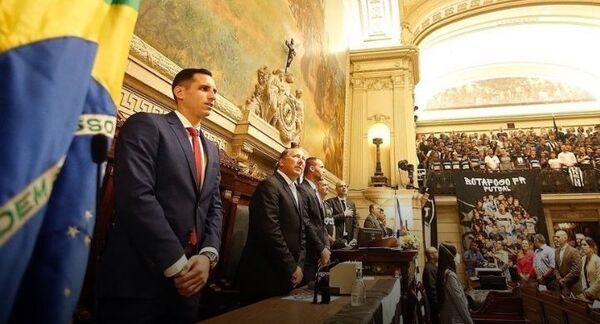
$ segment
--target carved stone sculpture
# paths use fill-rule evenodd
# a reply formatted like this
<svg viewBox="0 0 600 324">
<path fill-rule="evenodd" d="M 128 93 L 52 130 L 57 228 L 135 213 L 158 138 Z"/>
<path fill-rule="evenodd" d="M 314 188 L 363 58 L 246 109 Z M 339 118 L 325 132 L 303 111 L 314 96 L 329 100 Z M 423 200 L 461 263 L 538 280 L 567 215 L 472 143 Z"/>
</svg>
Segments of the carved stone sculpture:
<svg viewBox="0 0 600 324">
<path fill-rule="evenodd" d="M 286 73 L 281 69 L 276 69 L 271 74 L 266 66 L 257 71 L 257 83 L 253 94 L 251 98 L 247 100 L 244 109 L 253 113 L 266 121 L 280 132 L 281 139 L 283 143 L 295 142 L 299 144 L 304 122 L 304 104 L 302 101 L 302 90 L 297 89 L 293 95 L 291 86 L 294 82 L 292 73 Z"/>
</svg>

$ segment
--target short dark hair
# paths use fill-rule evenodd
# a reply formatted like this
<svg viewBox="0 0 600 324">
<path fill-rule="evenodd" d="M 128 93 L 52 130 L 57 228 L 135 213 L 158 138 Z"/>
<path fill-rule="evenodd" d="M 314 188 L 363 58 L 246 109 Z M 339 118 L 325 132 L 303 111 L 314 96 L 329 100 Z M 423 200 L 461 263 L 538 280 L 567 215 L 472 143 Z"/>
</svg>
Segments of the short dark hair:
<svg viewBox="0 0 600 324">
<path fill-rule="evenodd" d="M 177 73 L 172 83 L 172 92 L 174 100 L 177 102 L 177 99 L 174 92 L 175 87 L 180 85 L 184 85 L 188 81 L 193 79 L 195 74 L 204 74 L 212 77 L 212 72 L 207 69 L 203 68 L 186 68 Z"/>
<path fill-rule="evenodd" d="M 309 171 L 309 167 L 316 164 L 317 157 L 308 157 L 310 158 L 306 159 L 305 163 L 304 176 L 306 176 L 307 175 Z"/>
</svg>

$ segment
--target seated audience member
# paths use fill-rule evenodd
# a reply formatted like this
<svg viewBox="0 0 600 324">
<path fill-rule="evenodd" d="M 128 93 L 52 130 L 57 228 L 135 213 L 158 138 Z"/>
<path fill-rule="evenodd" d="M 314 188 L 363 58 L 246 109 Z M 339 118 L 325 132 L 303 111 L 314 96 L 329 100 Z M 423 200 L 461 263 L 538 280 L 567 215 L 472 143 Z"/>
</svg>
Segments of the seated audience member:
<svg viewBox="0 0 600 324">
<path fill-rule="evenodd" d="M 581 245 L 582 247 L 582 267 L 581 276 L 582 292 L 581 296 L 588 300 L 600 300 L 600 258 L 597 254 L 597 246 L 593 239 L 586 237 L 582 241 Z"/>
<path fill-rule="evenodd" d="M 438 250 L 434 247 L 428 247 L 425 252 L 425 254 L 427 261 L 424 267 L 423 276 L 423 284 L 425 288 L 430 308 L 430 314 L 431 320 L 433 324 L 439 324 L 439 310 L 437 306 L 437 295 L 436 282 L 438 262 Z"/>
<path fill-rule="evenodd" d="M 365 220 L 363 227 L 366 228 L 370 228 L 381 229 L 383 237 L 393 235 L 392 230 L 386 226 L 386 221 L 384 211 L 378 204 L 373 204 L 369 206 L 369 211 L 370 213 Z"/>
<path fill-rule="evenodd" d="M 468 302 L 463 287 L 456 274 L 456 265 L 455 258 L 458 257 L 456 247 L 443 243 L 439 245 L 439 256 L 436 283 L 436 287 L 440 287 L 437 293 L 438 301 L 438 307 L 440 310 L 440 323 L 461 323 L 472 324 L 473 322 L 468 306 Z"/>
<path fill-rule="evenodd" d="M 472 241 L 468 250 L 464 252 L 465 270 L 469 276 L 473 276 L 475 273 L 475 268 L 482 266 L 485 260 L 483 256 L 479 250 L 476 242 Z"/>
<path fill-rule="evenodd" d="M 521 250 L 518 255 L 516 264 L 517 272 L 519 276 L 521 281 L 527 281 L 530 279 L 535 279 L 535 274 L 533 264 L 533 260 L 534 256 L 533 252 L 530 248 L 529 241 L 525 240 L 521 240 Z"/>
<path fill-rule="evenodd" d="M 554 236 L 558 243 L 555 253 L 555 260 L 557 272 L 557 278 L 559 282 L 563 296 L 569 296 L 571 293 L 576 294 L 581 292 L 581 283 L 580 279 L 581 269 L 581 258 L 576 248 L 574 248 L 568 244 L 568 236 L 566 232 L 562 230 L 558 230 Z"/>
</svg>

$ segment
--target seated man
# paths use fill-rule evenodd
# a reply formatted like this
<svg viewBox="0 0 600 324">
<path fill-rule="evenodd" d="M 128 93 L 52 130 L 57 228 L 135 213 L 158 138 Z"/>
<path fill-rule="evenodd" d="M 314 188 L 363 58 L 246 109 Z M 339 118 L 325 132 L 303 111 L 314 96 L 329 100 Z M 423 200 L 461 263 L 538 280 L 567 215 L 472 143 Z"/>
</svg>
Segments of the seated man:
<svg viewBox="0 0 600 324">
<path fill-rule="evenodd" d="M 381 230 L 383 236 L 392 236 L 393 232 L 391 228 L 386 227 L 386 221 L 384 211 L 378 204 L 370 204 L 369 209 L 370 214 L 367 217 L 364 222 L 364 228 L 373 228 Z"/>
</svg>

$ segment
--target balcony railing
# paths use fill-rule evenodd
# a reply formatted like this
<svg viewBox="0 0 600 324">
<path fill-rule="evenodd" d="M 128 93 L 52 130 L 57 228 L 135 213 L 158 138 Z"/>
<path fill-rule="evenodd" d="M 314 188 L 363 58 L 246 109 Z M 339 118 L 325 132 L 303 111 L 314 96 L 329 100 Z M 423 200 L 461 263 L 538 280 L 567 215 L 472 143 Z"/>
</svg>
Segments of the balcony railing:
<svg viewBox="0 0 600 324">
<path fill-rule="evenodd" d="M 600 192 L 600 172 L 595 169 L 590 169 L 586 170 L 582 170 L 584 182 L 584 187 L 577 187 L 572 185 L 569 179 L 569 175 L 567 170 L 541 170 L 539 174 L 542 193 L 596 193 Z M 446 170 L 444 171 L 428 171 L 426 177 L 427 183 L 433 190 L 436 195 L 455 195 L 456 191 L 452 177 L 454 172 L 459 172 L 461 171 Z M 495 171 L 499 173 L 504 171 Z"/>
</svg>

